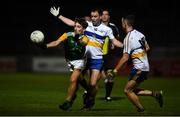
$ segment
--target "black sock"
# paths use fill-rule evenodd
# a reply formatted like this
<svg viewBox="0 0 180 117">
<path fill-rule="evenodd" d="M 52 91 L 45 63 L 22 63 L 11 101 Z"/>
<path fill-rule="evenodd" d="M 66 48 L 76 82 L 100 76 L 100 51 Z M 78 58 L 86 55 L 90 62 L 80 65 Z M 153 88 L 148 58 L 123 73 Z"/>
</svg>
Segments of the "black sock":
<svg viewBox="0 0 180 117">
<path fill-rule="evenodd" d="M 107 82 L 106 84 L 105 82 L 106 92 L 106 97 L 110 97 L 112 91 L 113 85 L 115 83 L 111 82 Z"/>
<path fill-rule="evenodd" d="M 79 84 L 87 91 L 89 88 L 87 83 L 85 79 L 84 78 L 82 79 L 78 79 Z"/>
<path fill-rule="evenodd" d="M 91 107 L 95 104 L 95 95 L 97 94 L 94 94 L 94 90 L 96 90 L 95 87 L 90 85 L 89 90 L 87 92 L 87 97 L 85 103 L 86 106 Z M 96 92 L 95 91 L 95 93 L 96 93 Z"/>
</svg>

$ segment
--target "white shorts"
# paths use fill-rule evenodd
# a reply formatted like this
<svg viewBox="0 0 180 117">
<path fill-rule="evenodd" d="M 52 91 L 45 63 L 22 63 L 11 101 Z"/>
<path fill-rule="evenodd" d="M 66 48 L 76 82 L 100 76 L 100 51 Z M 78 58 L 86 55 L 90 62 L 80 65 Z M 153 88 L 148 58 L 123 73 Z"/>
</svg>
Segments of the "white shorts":
<svg viewBox="0 0 180 117">
<path fill-rule="evenodd" d="M 83 70 L 85 66 L 85 60 L 83 59 L 79 59 L 81 60 L 71 60 L 73 61 L 66 60 L 70 71 L 71 71 L 72 73 L 73 69 L 78 69 Z"/>
</svg>

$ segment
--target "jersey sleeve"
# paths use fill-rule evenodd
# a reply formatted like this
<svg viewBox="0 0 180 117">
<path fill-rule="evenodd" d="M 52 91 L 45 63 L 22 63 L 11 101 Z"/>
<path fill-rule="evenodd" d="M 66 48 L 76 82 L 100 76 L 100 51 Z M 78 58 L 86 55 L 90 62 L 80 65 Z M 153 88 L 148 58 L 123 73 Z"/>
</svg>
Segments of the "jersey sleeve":
<svg viewBox="0 0 180 117">
<path fill-rule="evenodd" d="M 89 42 L 89 38 L 85 36 L 83 36 L 82 41 L 87 44 Z"/>
<path fill-rule="evenodd" d="M 107 33 L 107 37 L 108 35 L 109 39 L 114 39 L 115 38 L 113 34 L 113 32 L 111 28 L 108 28 Z"/>
<path fill-rule="evenodd" d="M 130 54 L 131 50 L 131 46 L 130 41 L 131 35 L 129 33 L 125 38 L 123 44 L 124 46 L 123 53 L 126 53 Z"/>
<path fill-rule="evenodd" d="M 68 35 L 69 34 L 65 33 L 63 35 L 58 38 L 58 40 L 59 40 L 63 41 L 67 39 Z"/>
</svg>

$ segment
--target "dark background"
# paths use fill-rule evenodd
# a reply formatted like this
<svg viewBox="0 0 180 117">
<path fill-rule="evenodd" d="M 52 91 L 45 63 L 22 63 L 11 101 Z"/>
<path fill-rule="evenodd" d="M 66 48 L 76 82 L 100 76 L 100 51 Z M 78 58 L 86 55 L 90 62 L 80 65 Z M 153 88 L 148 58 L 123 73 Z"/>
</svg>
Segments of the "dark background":
<svg viewBox="0 0 180 117">
<path fill-rule="evenodd" d="M 60 11 L 63 15 L 72 19 L 76 17 L 81 17 L 85 15 L 89 15 L 92 8 L 97 7 L 108 8 L 111 13 L 111 21 L 115 23 L 121 31 L 121 17 L 128 14 L 132 14 L 136 15 L 136 28 L 145 34 L 148 41 L 151 47 L 174 48 L 178 48 L 180 41 L 178 33 L 180 33 L 179 26 L 179 8 L 178 1 L 170 0 L 166 1 L 150 0 L 128 0 L 124 1 L 106 0 L 78 0 L 74 1 L 64 0 L 49 0 L 43 1 L 37 0 L 17 1 L 11 1 L 7 0 L 2 4 L 1 11 L 1 35 L 0 52 L 2 56 L 7 55 L 19 55 L 23 56 L 30 55 L 40 55 L 38 54 L 47 55 L 60 55 L 61 51 L 51 51 L 54 49 L 50 49 L 46 51 L 43 51 L 36 47 L 30 42 L 29 37 L 31 32 L 38 29 L 43 31 L 45 35 L 45 43 L 49 42 L 58 38 L 63 32 L 72 30 L 73 28 L 67 26 L 57 19 L 51 15 L 49 11 L 50 7 L 54 5 L 61 7 Z"/>
</svg>

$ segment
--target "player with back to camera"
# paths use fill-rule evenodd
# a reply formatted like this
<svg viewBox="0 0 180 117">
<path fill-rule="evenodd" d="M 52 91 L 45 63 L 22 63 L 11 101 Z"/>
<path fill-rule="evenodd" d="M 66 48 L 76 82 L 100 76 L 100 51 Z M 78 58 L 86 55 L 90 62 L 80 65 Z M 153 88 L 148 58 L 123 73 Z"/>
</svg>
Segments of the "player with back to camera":
<svg viewBox="0 0 180 117">
<path fill-rule="evenodd" d="M 99 80 L 100 71 L 102 70 L 103 62 L 103 54 L 102 49 L 104 42 L 104 37 L 108 36 L 110 40 L 111 40 L 113 45 L 119 47 L 123 47 L 123 44 L 115 38 L 112 32 L 112 29 L 107 26 L 101 22 L 102 11 L 99 9 L 96 8 L 91 10 L 91 22 L 87 21 L 88 25 L 88 26 L 86 29 L 84 34 L 89 38 L 89 41 L 86 47 L 87 62 L 87 66 L 90 71 L 90 76 L 89 89 L 87 92 L 87 97 L 85 100 L 85 104 L 82 109 L 83 110 L 89 110 L 93 107 L 95 103 L 95 99 L 97 91 L 97 83 Z M 50 12 L 55 16 L 65 23 L 70 26 L 74 26 L 74 21 L 61 15 L 59 12 L 59 8 L 51 7 Z"/>
<path fill-rule="evenodd" d="M 85 54 L 85 47 L 87 43 L 89 40 L 85 35 L 84 37 L 84 32 L 86 28 L 88 25 L 84 18 L 76 18 L 74 22 L 74 32 L 69 32 L 65 33 L 56 40 L 51 42 L 47 44 L 39 44 L 40 47 L 44 49 L 49 48 L 55 47 L 59 45 L 59 44 L 63 42 L 64 43 L 65 55 L 66 60 L 71 72 L 72 72 L 70 79 L 70 83 L 68 89 L 67 96 L 63 104 L 58 106 L 60 107 L 59 108 L 63 110 L 70 110 L 74 101 L 76 97 L 76 92 L 78 88 L 78 78 L 80 75 L 85 66 L 85 61 L 86 63 L 84 52 Z"/>
<path fill-rule="evenodd" d="M 147 76 L 149 72 L 149 64 L 147 54 L 147 50 L 148 52 L 150 48 L 146 40 L 144 35 L 140 32 L 133 28 L 134 26 L 134 20 L 135 16 L 133 15 L 129 15 L 123 18 L 122 19 L 122 26 L 125 31 L 127 34 L 124 40 L 123 45 L 124 43 L 123 55 L 116 66 L 114 70 L 107 75 L 111 76 L 117 73 L 129 59 L 131 59 L 132 60 L 133 68 L 132 68 L 128 78 L 128 82 L 126 84 L 124 88 L 124 92 L 128 98 L 133 104 L 137 109 L 138 112 L 142 112 L 145 110 L 142 104 L 140 103 L 139 96 L 151 96 L 155 98 L 159 103 L 160 107 L 164 106 L 163 105 L 163 100 L 162 91 L 153 91 L 144 89 L 140 89 L 138 86 L 145 80 L 147 79 Z"/>
</svg>

